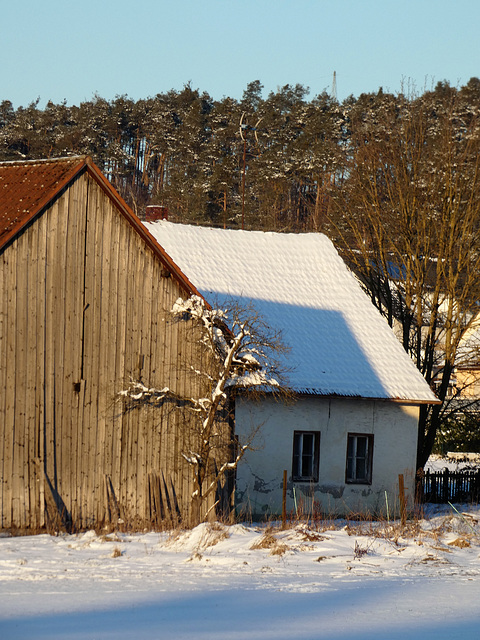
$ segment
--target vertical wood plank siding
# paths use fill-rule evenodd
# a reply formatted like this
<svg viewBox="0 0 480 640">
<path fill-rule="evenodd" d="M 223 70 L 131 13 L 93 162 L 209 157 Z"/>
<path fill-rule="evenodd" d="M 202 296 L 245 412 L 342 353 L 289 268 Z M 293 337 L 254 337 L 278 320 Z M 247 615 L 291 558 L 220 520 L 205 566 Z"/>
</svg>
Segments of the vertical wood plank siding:
<svg viewBox="0 0 480 640">
<path fill-rule="evenodd" d="M 201 357 L 198 347 L 199 328 L 188 322 L 174 322 L 170 311 L 176 299 L 187 295 L 172 277 L 164 277 L 162 264 L 86 171 L 70 184 L 54 203 L 0 253 L 0 416 L 0 527 L 37 528 L 58 522 L 75 530 L 122 518 L 127 525 L 149 526 L 161 517 L 171 519 L 176 502 L 182 517 L 188 519 L 192 486 L 191 469 L 181 455 L 194 436 L 194 424 L 188 412 L 170 407 L 148 408 L 123 413 L 118 394 L 132 378 L 160 388 L 167 387 L 190 396 L 198 392 L 198 377 L 191 372 L 192 359 Z"/>
</svg>

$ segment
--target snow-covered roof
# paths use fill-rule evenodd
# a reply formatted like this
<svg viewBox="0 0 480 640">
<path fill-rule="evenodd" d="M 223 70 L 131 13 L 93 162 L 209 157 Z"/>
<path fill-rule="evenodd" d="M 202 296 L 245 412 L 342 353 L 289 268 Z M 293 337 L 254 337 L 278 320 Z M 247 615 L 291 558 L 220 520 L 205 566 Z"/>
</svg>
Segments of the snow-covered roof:
<svg viewBox="0 0 480 640">
<path fill-rule="evenodd" d="M 217 229 L 177 224 L 162 220 L 146 224 L 147 228 L 188 278 L 209 302 L 218 303 L 233 298 L 241 303 L 252 304 L 272 327 L 281 330 L 284 342 L 291 349 L 288 353 L 289 381 L 292 388 L 301 393 L 393 399 L 411 402 L 433 402 L 436 398 L 384 319 L 372 304 L 327 237 L 318 233 L 297 234 Z"/>
</svg>

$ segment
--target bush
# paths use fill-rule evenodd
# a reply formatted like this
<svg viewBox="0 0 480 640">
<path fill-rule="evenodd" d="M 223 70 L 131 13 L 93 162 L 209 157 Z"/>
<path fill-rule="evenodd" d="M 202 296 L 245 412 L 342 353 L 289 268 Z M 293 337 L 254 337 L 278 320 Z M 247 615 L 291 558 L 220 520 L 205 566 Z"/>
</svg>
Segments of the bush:
<svg viewBox="0 0 480 640">
<path fill-rule="evenodd" d="M 474 412 L 465 412 L 450 419 L 438 430 L 433 452 L 439 454 L 443 454 L 449 451 L 467 452 L 480 453 L 480 413 Z"/>
</svg>

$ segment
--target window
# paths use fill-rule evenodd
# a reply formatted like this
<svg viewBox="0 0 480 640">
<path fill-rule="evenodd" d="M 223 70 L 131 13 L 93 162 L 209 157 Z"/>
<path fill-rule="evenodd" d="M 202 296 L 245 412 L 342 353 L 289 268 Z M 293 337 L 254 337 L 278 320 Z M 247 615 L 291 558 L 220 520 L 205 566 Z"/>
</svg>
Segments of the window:
<svg viewBox="0 0 480 640">
<path fill-rule="evenodd" d="M 372 479 L 373 436 L 370 434 L 356 434 L 352 433 L 348 435 L 347 450 L 346 483 L 370 484 Z"/>
<path fill-rule="evenodd" d="M 292 475 L 294 481 L 309 482 L 318 482 L 320 439 L 320 432 L 316 431 L 294 431 L 293 454 L 293 464 Z"/>
</svg>

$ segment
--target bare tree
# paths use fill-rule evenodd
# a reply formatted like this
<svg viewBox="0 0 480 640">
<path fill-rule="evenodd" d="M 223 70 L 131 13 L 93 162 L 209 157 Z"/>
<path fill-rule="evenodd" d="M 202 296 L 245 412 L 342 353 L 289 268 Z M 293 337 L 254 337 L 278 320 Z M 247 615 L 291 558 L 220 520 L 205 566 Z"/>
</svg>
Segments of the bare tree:
<svg viewBox="0 0 480 640">
<path fill-rule="evenodd" d="M 374 106 L 350 113 L 352 131 L 347 182 L 343 194 L 336 199 L 334 231 L 348 261 L 363 282 L 373 301 L 393 327 L 399 328 L 401 342 L 444 405 L 422 406 L 419 427 L 418 467 L 423 467 L 431 451 L 439 425 L 446 416 L 448 391 L 460 341 L 475 318 L 480 293 L 480 132 L 478 108 L 463 104 L 456 91 L 440 96 L 434 93 L 410 99 L 388 95 L 377 96 Z"/>
<path fill-rule="evenodd" d="M 244 442 L 238 441 L 233 429 L 228 423 L 232 394 L 242 389 L 249 392 L 283 394 L 287 393 L 278 357 L 285 349 L 277 332 L 273 332 L 254 309 L 231 304 L 228 309 L 210 308 L 200 296 L 193 296 L 186 300 L 178 299 L 171 312 L 177 321 L 192 320 L 201 326 L 203 338 L 198 346 L 201 352 L 192 364 L 191 369 L 198 378 L 198 396 L 189 397 L 168 388 L 159 389 L 151 388 L 139 381 L 132 380 L 127 389 L 121 392 L 127 410 L 146 405 L 162 406 L 167 400 L 179 409 L 184 409 L 195 416 L 191 449 L 180 452 L 191 468 L 193 476 L 193 492 L 191 498 L 191 524 L 195 525 L 208 517 L 215 504 L 206 510 L 208 499 L 216 492 L 218 483 L 223 481 L 226 474 L 233 472 L 247 450 L 252 448 L 252 441 L 261 425 L 256 425 Z M 203 362 L 202 368 L 198 370 L 198 362 Z"/>
</svg>

